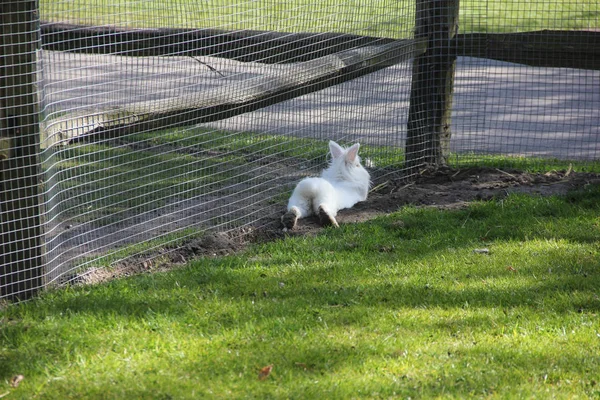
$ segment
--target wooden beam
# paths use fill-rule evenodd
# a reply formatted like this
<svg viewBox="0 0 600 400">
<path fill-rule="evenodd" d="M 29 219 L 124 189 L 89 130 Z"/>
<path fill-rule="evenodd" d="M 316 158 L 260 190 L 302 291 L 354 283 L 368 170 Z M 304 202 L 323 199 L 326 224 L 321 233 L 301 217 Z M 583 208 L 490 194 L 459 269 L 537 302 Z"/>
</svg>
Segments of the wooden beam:
<svg viewBox="0 0 600 400">
<path fill-rule="evenodd" d="M 0 44 L 0 139 L 3 150 L 0 156 L 0 298 L 23 299 L 30 297 L 42 287 L 43 265 L 40 188 L 39 132 L 36 59 L 39 42 L 37 14 L 37 1 L 0 2 L 0 36 L 2 40 Z"/>
<path fill-rule="evenodd" d="M 62 115 L 60 119 L 47 121 L 47 126 L 43 131 L 43 146 L 66 144 L 74 141 L 116 137 L 127 134 L 145 131 L 154 131 L 171 127 L 191 125 L 220 120 L 252 111 L 350 80 L 410 59 L 424 51 L 425 42 L 416 40 L 400 40 L 385 45 L 365 47 L 346 51 L 309 61 L 279 66 L 270 74 L 230 84 L 206 91 L 162 100 L 145 101 L 101 110 L 92 110 Z"/>
<path fill-rule="evenodd" d="M 358 47 L 370 45 L 392 43 L 394 39 L 388 39 L 337 33 L 293 33 L 245 30 L 235 31 L 226 31 L 214 29 L 176 29 L 172 28 L 144 29 L 109 27 L 104 26 L 96 27 L 44 22 L 41 26 L 43 48 L 47 50 L 76 52 L 90 54 L 105 54 L 131 56 L 165 56 L 176 55 L 221 57 L 245 62 L 284 63 L 304 62 Z"/>
<path fill-rule="evenodd" d="M 600 70 L 600 31 L 584 31 L 541 30 L 537 31 L 517 33 L 484 33 L 462 34 L 457 35 L 453 47 L 458 55 L 485 58 L 540 67 L 574 68 L 594 70 Z"/>
<path fill-rule="evenodd" d="M 292 33 L 248 30 L 228 31 L 213 29 L 174 29 L 170 28 L 148 29 L 138 29 L 101 26 L 97 27 L 59 23 L 43 22 L 41 26 L 43 49 L 94 54 L 107 54 L 133 56 L 166 56 L 173 55 L 214 56 L 247 62 L 288 63 L 307 61 L 361 46 L 392 43 L 392 39 L 336 33 Z M 542 30 L 537 31 L 514 33 L 476 33 L 458 34 L 453 41 L 449 42 L 450 50 L 460 56 L 478 57 L 542 67 L 561 67 L 600 70 L 600 30 L 569 31 L 565 30 Z"/>
</svg>

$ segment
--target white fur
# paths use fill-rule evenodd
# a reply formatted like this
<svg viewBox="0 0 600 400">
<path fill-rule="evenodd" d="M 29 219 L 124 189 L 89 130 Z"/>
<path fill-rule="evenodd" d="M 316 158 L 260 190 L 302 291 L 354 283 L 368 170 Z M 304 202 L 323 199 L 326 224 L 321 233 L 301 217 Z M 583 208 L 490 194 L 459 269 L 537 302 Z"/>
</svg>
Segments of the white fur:
<svg viewBox="0 0 600 400">
<path fill-rule="evenodd" d="M 366 200 L 370 184 L 370 175 L 362 166 L 358 154 L 359 146 L 358 142 L 347 149 L 330 140 L 329 146 L 332 159 L 328 168 L 323 171 L 321 177 L 306 178 L 298 183 L 289 200 L 287 210 L 295 213 L 299 219 L 301 218 L 319 213 L 319 206 L 330 216 L 335 217 L 340 209 L 350 208 L 358 202 Z"/>
</svg>

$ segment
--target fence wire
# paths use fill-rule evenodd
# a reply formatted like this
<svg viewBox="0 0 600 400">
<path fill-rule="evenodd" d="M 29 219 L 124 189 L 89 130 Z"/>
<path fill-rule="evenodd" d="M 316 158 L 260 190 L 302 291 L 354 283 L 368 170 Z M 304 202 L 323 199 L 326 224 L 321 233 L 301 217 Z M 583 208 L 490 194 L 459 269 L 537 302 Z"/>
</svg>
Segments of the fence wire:
<svg viewBox="0 0 600 400">
<path fill-rule="evenodd" d="M 455 156 L 464 159 L 472 158 L 475 163 L 483 159 L 477 155 L 494 155 L 539 158 L 542 165 L 548 159 L 597 161 L 600 153 L 600 67 L 597 60 L 600 43 L 600 4 L 592 0 L 583 0 L 576 4 L 562 1 L 499 2 L 461 3 L 461 34 L 487 32 L 495 35 L 488 37 L 486 45 L 473 57 L 458 57 L 453 110 L 453 149 Z"/>
<path fill-rule="evenodd" d="M 302 177 L 319 173 L 327 161 L 327 141 L 332 140 L 347 144 L 358 141 L 375 178 L 397 171 L 408 177 L 430 163 L 447 162 L 454 166 L 486 163 L 494 157 L 529 157 L 597 162 L 600 154 L 600 125 L 599 6 L 595 0 L 568 2 L 479 1 L 465 2 L 436 1 L 250 1 L 228 0 L 191 1 L 41 0 L 37 11 L 33 1 L 16 1 L 10 9 L 3 5 L 1 25 L 3 54 L 2 109 L 2 155 L 2 257 L 0 261 L 0 298 L 25 298 L 41 287 L 75 281 L 94 269 L 113 266 L 126 259 L 154 254 L 214 231 L 232 231 L 259 226 L 282 211 L 292 186 Z M 11 89 L 37 87 L 21 95 Z M 28 80 L 23 65 L 31 65 Z M 12 46 L 15 36 L 23 46 Z"/>
<path fill-rule="evenodd" d="M 33 2 L 3 2 L 0 6 L 0 202 L 0 299 L 6 293 L 35 290 L 42 285 L 42 272 L 40 266 L 43 262 L 43 234 L 40 208 L 42 204 L 37 189 L 42 176 L 39 167 L 39 133 L 38 102 L 36 94 L 36 88 L 39 82 L 36 72 L 36 53 L 39 46 L 38 21 Z"/>
</svg>

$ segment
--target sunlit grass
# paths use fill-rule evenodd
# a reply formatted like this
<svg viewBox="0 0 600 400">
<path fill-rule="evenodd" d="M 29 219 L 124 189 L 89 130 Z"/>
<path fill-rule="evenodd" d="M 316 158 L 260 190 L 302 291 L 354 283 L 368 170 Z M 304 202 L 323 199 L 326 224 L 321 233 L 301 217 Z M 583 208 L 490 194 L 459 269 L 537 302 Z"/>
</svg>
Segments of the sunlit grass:
<svg viewBox="0 0 600 400">
<path fill-rule="evenodd" d="M 545 198 L 513 195 L 501 200 L 476 203 L 464 210 L 447 211 L 410 207 L 372 221 L 328 230 L 313 238 L 296 237 L 257 246 L 235 256 L 200 259 L 183 268 L 164 273 L 139 276 L 95 286 L 77 287 L 49 292 L 31 302 L 5 308 L 0 315 L 0 393 L 8 392 L 11 398 L 365 398 L 395 397 L 428 398 L 593 398 L 600 395 L 596 374 L 600 366 L 599 321 L 600 301 L 596 293 L 600 283 L 600 188 L 596 186 L 564 197 Z M 259 369 L 273 364 L 272 374 L 262 381 L 258 377 Z M 26 377 L 16 389 L 7 381 L 19 373 Z M 486 247 L 487 254 L 472 251 Z"/>
<path fill-rule="evenodd" d="M 448 158 L 448 165 L 454 168 L 460 169 L 473 168 L 501 168 L 514 169 L 534 173 L 543 173 L 555 171 L 567 172 L 565 171 L 600 173 L 600 162 L 596 161 L 589 161 L 548 158 L 524 156 L 513 156 L 485 154 L 453 153 Z"/>
<path fill-rule="evenodd" d="M 120 4 L 106 0 L 92 3 L 88 0 L 77 0 L 66 2 L 53 2 L 45 0 L 41 2 L 41 14 L 43 20 L 62 21 L 87 25 L 111 25 L 133 27 L 211 28 L 231 31 L 248 30 L 290 32 L 331 32 L 350 33 L 368 36 L 395 37 L 407 37 L 411 34 L 414 17 L 410 2 L 403 1 L 377 0 L 366 2 L 358 0 L 341 3 L 331 0 L 317 2 L 306 0 L 298 0 L 294 2 L 284 2 L 268 1 L 264 2 L 246 1 L 213 0 L 198 2 L 191 1 L 169 2 L 149 1 Z"/>
<path fill-rule="evenodd" d="M 91 2 L 87 0 L 59 1 L 41 0 L 41 16 L 42 20 L 61 21 L 87 25 L 110 25 L 134 27 L 211 28 L 227 30 L 251 30 L 293 32 L 340 32 L 371 36 L 398 38 L 410 37 L 413 31 L 415 2 L 382 0 L 336 2 L 331 0 L 317 2 L 305 0 L 297 0 L 292 2 L 212 0 L 199 2 L 186 0 L 164 2 L 156 1 L 117 2 L 106 0 Z M 462 32 L 509 32 L 545 29 L 587 29 L 600 27 L 600 3 L 594 0 L 563 0 L 550 3 L 518 0 L 498 0 L 488 1 L 464 0 L 460 3 L 460 28 Z"/>
</svg>

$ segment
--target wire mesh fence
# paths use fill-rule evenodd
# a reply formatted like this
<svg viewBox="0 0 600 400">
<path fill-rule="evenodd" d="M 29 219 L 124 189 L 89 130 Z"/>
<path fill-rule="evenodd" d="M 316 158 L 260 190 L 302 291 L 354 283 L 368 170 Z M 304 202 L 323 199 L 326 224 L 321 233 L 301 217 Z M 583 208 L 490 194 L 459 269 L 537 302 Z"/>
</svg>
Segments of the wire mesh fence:
<svg viewBox="0 0 600 400">
<path fill-rule="evenodd" d="M 461 21 L 465 21 L 462 37 L 479 35 L 471 40 L 486 40 L 476 52 L 467 45 L 462 49 L 465 56 L 458 59 L 453 116 L 453 148 L 460 153 L 499 154 L 544 159 L 555 158 L 566 160 L 597 160 L 599 155 L 598 138 L 600 134 L 599 118 L 600 74 L 597 57 L 600 40 L 598 35 L 600 23 L 598 2 L 580 1 L 576 4 L 562 1 L 504 2 L 461 3 Z"/>
<path fill-rule="evenodd" d="M 2 3 L 2 160 L 2 257 L 0 261 L 0 298 L 24 298 L 44 286 L 71 282 L 92 269 L 110 266 L 126 258 L 176 246 L 211 230 L 231 231 L 259 225 L 269 216 L 280 214 L 295 183 L 304 176 L 318 174 L 327 161 L 327 141 L 360 142 L 375 181 L 385 174 L 400 172 L 406 179 L 428 164 L 486 163 L 492 155 L 597 162 L 600 154 L 600 7 L 595 0 L 573 2 L 465 1 L 311 1 L 178 0 L 169 2 L 97 0 L 53 1 Z"/>
<path fill-rule="evenodd" d="M 43 202 L 40 198 L 39 183 L 41 176 L 39 157 L 39 134 L 38 101 L 35 94 L 38 77 L 36 73 L 36 53 L 39 46 L 39 37 L 34 2 L 18 2 L 9 4 L 5 3 L 0 4 L 0 35 L 1 39 L 0 64 L 0 222 L 0 293 L 4 298 L 5 293 L 34 290 L 42 285 L 43 241 L 41 209 Z"/>
</svg>

